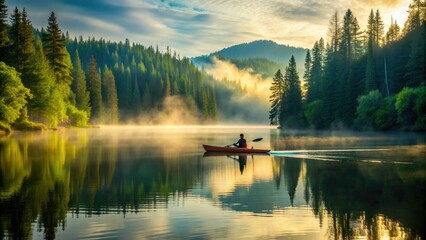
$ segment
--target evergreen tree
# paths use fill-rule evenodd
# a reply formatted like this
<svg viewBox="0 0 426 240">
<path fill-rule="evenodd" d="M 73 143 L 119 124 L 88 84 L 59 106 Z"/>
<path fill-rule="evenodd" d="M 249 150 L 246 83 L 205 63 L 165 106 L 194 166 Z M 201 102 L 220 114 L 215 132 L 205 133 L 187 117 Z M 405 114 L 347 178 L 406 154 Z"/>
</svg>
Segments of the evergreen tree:
<svg viewBox="0 0 426 240">
<path fill-rule="evenodd" d="M 311 67 L 312 69 L 312 61 L 310 53 L 310 52 L 308 49 L 305 59 L 305 70 L 303 78 L 304 80 L 304 90 L 306 91 L 308 87 L 308 83 L 310 83 L 312 81 L 311 76 L 312 72 Z"/>
<path fill-rule="evenodd" d="M 8 62 L 9 51 L 9 47 L 11 43 L 10 39 L 9 38 L 7 20 L 8 16 L 7 15 L 7 7 L 5 4 L 5 0 L 0 0 L 0 61 L 7 62 Z"/>
<path fill-rule="evenodd" d="M 337 114 L 339 95 L 338 91 L 339 89 L 339 77 L 340 73 L 339 69 L 340 67 L 339 60 L 340 60 L 338 52 L 334 52 L 331 46 L 327 50 L 326 57 L 324 63 L 324 71 L 323 78 L 324 86 L 322 91 L 323 101 L 323 107 L 321 110 L 321 117 L 323 120 L 323 127 L 328 128 L 335 119 Z"/>
<path fill-rule="evenodd" d="M 10 34 L 12 42 L 11 55 L 10 57 L 11 65 L 16 68 L 16 69 L 19 73 L 22 69 L 23 64 L 24 65 L 21 61 L 23 60 L 22 53 L 24 52 L 23 49 L 23 44 L 22 40 L 23 30 L 22 24 L 23 24 L 22 18 L 22 14 L 18 9 L 16 6 L 14 12 L 11 16 L 11 25 Z"/>
<path fill-rule="evenodd" d="M 367 43 L 367 57 L 365 77 L 365 93 L 367 93 L 377 88 L 376 79 L 376 71 L 375 58 L 376 46 L 378 46 L 376 40 L 377 38 L 375 29 L 376 27 L 375 16 L 373 10 L 371 10 L 368 20 L 367 31 L 368 38 Z"/>
<path fill-rule="evenodd" d="M 93 55 L 92 56 L 89 65 L 87 73 L 87 78 L 86 76 L 90 98 L 91 112 L 91 120 L 94 122 L 99 122 L 102 115 L 103 109 L 102 100 L 101 79 L 100 74 L 97 69 L 97 64 L 95 59 Z"/>
<path fill-rule="evenodd" d="M 66 43 L 58 24 L 54 12 L 52 12 L 48 20 L 48 25 L 45 34 L 43 34 L 44 52 L 55 74 L 57 82 L 68 86 L 72 83 L 71 70 L 72 66 L 70 61 L 69 54 L 65 46 Z M 64 87 L 64 94 L 68 94 L 69 87 Z"/>
<path fill-rule="evenodd" d="M 408 16 L 403 29 L 402 31 L 404 36 L 413 31 L 419 28 L 423 21 L 426 21 L 426 2 L 421 0 L 413 0 L 411 4 L 409 5 Z"/>
<path fill-rule="evenodd" d="M 271 106 L 269 113 L 270 124 L 273 125 L 277 125 L 278 123 L 278 118 L 280 114 L 279 112 L 281 104 L 281 102 L 284 92 L 284 77 L 282 74 L 280 69 L 278 69 L 278 70 L 273 78 L 272 85 L 270 88 L 271 92 L 270 98 Z"/>
<path fill-rule="evenodd" d="M 144 89 L 142 101 L 142 109 L 146 110 L 150 109 L 152 105 L 152 101 L 151 96 L 150 89 L 147 82 L 146 83 Z"/>
<path fill-rule="evenodd" d="M 113 124 L 117 124 L 119 120 L 118 101 L 114 75 L 113 75 L 112 71 L 105 67 L 103 75 L 103 85 L 105 90 L 106 96 L 104 102 L 105 100 L 105 117 L 106 123 Z"/>
<path fill-rule="evenodd" d="M 295 127 L 297 128 L 302 126 L 302 120 L 303 112 L 301 95 L 301 91 L 300 82 L 297 70 L 295 60 L 293 55 L 290 60 L 284 76 L 284 93 L 282 97 L 281 104 L 279 112 L 279 120 L 280 126 L 289 127 Z"/>
<path fill-rule="evenodd" d="M 76 49 L 75 54 L 73 67 L 72 73 L 73 81 L 71 86 L 74 94 L 75 96 L 75 105 L 78 109 L 83 111 L 87 113 L 87 116 L 91 117 L 90 116 L 91 111 L 90 102 L 90 94 L 88 90 L 87 89 L 87 84 L 85 74 L 82 68 L 80 59 L 78 51 Z"/>
<path fill-rule="evenodd" d="M 58 124 L 59 120 L 65 118 L 65 104 L 58 88 L 57 88 L 54 75 L 50 68 L 49 64 L 43 53 L 41 38 L 37 37 L 35 41 L 35 53 L 31 61 L 30 70 L 26 78 L 30 79 L 27 86 L 33 95 L 33 98 L 28 103 L 28 113 L 30 120 L 45 123 L 46 125 L 54 127 Z"/>
<path fill-rule="evenodd" d="M 342 32 L 342 39 L 340 48 L 346 62 L 351 67 L 352 62 L 355 58 L 359 56 L 360 50 L 360 41 L 361 43 L 359 27 L 356 17 L 352 13 L 351 9 L 348 9 L 344 17 Z"/>
<path fill-rule="evenodd" d="M 134 85 L 132 99 L 132 103 L 133 109 L 134 109 L 136 113 L 139 113 L 141 105 L 141 96 L 137 79 L 134 80 Z"/>
<path fill-rule="evenodd" d="M 405 67 L 406 67 L 405 79 L 407 80 L 406 86 L 412 87 L 416 87 L 422 84 L 426 86 L 426 19 L 422 25 L 411 33 L 412 35 L 411 46 L 411 50 L 409 55 L 409 59 Z"/>
<path fill-rule="evenodd" d="M 391 43 L 398 40 L 400 37 L 400 28 L 395 19 L 395 22 L 392 17 L 391 19 L 391 23 L 389 28 L 387 32 L 385 37 L 386 43 L 387 44 Z"/>
<path fill-rule="evenodd" d="M 333 51 L 333 52 L 337 52 L 339 48 L 339 44 L 341 40 L 341 25 L 338 18 L 338 12 L 336 11 L 333 15 L 329 22 L 328 33 L 329 38 L 330 36 L 331 47 Z"/>
<path fill-rule="evenodd" d="M 307 97 L 306 102 L 310 102 L 314 100 L 319 97 L 320 97 L 320 93 L 322 77 L 323 65 L 324 43 L 322 37 L 319 41 L 315 42 L 312 52 L 313 57 L 312 62 L 310 78 L 310 81 L 307 82 Z"/>
<path fill-rule="evenodd" d="M 375 44 L 380 47 L 383 41 L 384 29 L 384 25 L 382 20 L 380 14 L 379 10 L 377 8 L 376 13 L 374 19 L 374 32 L 375 40 L 374 38 Z"/>
</svg>

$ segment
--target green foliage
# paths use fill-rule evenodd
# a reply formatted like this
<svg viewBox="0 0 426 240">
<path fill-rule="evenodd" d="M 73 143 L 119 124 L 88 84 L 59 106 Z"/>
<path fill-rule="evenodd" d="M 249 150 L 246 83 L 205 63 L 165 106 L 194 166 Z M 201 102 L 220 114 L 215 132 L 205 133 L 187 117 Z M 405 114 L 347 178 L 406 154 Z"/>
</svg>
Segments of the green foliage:
<svg viewBox="0 0 426 240">
<path fill-rule="evenodd" d="M 7 62 L 9 53 L 9 46 L 11 42 L 9 38 L 7 21 L 8 21 L 7 11 L 7 7 L 5 4 L 5 0 L 0 0 L 0 61 Z"/>
<path fill-rule="evenodd" d="M 13 122 L 19 117 L 20 111 L 25 105 L 27 103 L 26 99 L 32 96 L 27 88 L 25 88 L 21 81 L 19 74 L 13 67 L 7 66 L 4 62 L 0 62 L 0 122 L 7 124 L 9 124 Z"/>
<path fill-rule="evenodd" d="M 83 111 L 87 113 L 89 117 L 91 112 L 90 101 L 90 94 L 88 90 L 87 92 L 87 86 L 85 74 L 82 68 L 79 55 L 77 49 L 75 52 L 74 63 L 74 67 L 72 71 L 73 81 L 71 86 L 73 91 L 75 95 L 75 104 L 77 108 L 78 109 Z"/>
<path fill-rule="evenodd" d="M 309 125 L 310 126 L 316 129 L 320 129 L 324 128 L 324 124 L 323 113 L 324 104 L 322 100 L 318 99 L 308 104 L 307 104 L 304 111 L 304 114 L 306 118 Z"/>
<path fill-rule="evenodd" d="M 365 95 L 358 97 L 358 103 L 356 115 L 355 123 L 358 128 L 366 129 L 389 130 L 393 128 L 397 125 L 396 121 L 395 98 L 393 97 L 383 98 L 378 90 L 374 90 Z"/>
<path fill-rule="evenodd" d="M 320 97 L 321 85 L 321 81 L 323 73 L 323 64 L 324 46 L 324 42 L 322 38 L 318 41 L 316 41 L 312 50 L 312 58 L 311 62 L 309 78 L 307 78 L 307 83 L 306 81 L 307 89 L 307 96 L 306 98 L 308 103 Z M 306 71 L 306 67 L 305 65 L 305 69 Z"/>
<path fill-rule="evenodd" d="M 96 122 L 100 121 L 103 111 L 102 95 L 101 84 L 101 77 L 99 72 L 97 68 L 97 64 L 95 59 L 93 55 L 90 61 L 89 68 L 87 74 L 88 88 L 90 95 L 91 114 L 89 115 L 91 116 L 93 121 Z"/>
<path fill-rule="evenodd" d="M 12 127 L 17 130 L 26 131 L 36 131 L 43 130 L 47 129 L 47 126 L 45 124 L 32 122 L 26 119 L 22 119 L 17 121 L 12 124 Z"/>
<path fill-rule="evenodd" d="M 285 71 L 283 87 L 283 95 L 281 101 L 278 120 L 279 120 L 280 126 L 284 127 L 293 128 L 298 128 L 303 127 L 304 123 L 302 103 L 301 89 L 300 82 L 298 74 L 294 57 L 292 56 L 289 61 L 289 64 Z"/>
<path fill-rule="evenodd" d="M 414 125 L 414 124 L 416 120 L 416 114 L 414 110 L 414 108 L 416 101 L 417 96 L 415 89 L 411 88 L 404 88 L 397 96 L 395 105 L 398 116 L 398 122 L 400 122 L 406 129 L 406 127 Z"/>
<path fill-rule="evenodd" d="M 67 107 L 67 115 L 69 119 L 68 118 L 70 126 L 82 127 L 86 127 L 89 119 L 88 115 L 85 111 L 77 109 L 75 106 L 68 104 Z"/>
<path fill-rule="evenodd" d="M 280 69 L 279 68 L 273 79 L 272 84 L 270 88 L 271 93 L 269 101 L 271 102 L 271 107 L 269 113 L 270 124 L 273 125 L 277 125 L 278 123 L 278 118 L 280 114 L 280 110 L 281 102 L 284 92 L 284 77 L 282 74 Z"/>
<path fill-rule="evenodd" d="M 375 112 L 381 108 L 383 99 L 381 95 L 378 90 L 373 90 L 375 91 L 370 91 L 367 95 L 363 95 L 359 97 L 358 98 L 358 104 L 356 113 L 357 117 L 355 121 L 359 124 L 365 127 L 373 127 L 375 115 Z"/>
<path fill-rule="evenodd" d="M 52 12 L 48 20 L 48 25 L 46 31 L 43 35 L 44 51 L 45 55 L 49 62 L 56 77 L 56 82 L 69 86 L 72 82 L 71 71 L 72 66 L 69 54 L 66 48 L 66 44 L 65 40 L 62 35 L 61 31 L 57 22 L 55 13 Z M 64 92 L 64 94 L 68 94 L 70 92 Z M 66 88 L 62 90 L 67 90 Z"/>
<path fill-rule="evenodd" d="M 117 93 L 114 76 L 111 70 L 110 70 L 106 67 L 103 74 L 103 88 L 105 93 L 104 102 L 105 110 L 104 112 L 104 116 L 106 123 L 113 124 L 117 124 L 119 121 L 118 102 Z"/>
<path fill-rule="evenodd" d="M 11 127 L 7 124 L 4 123 L 0 121 L 0 132 L 3 131 L 7 134 L 10 134 L 11 132 Z"/>
<path fill-rule="evenodd" d="M 422 86 L 414 89 L 412 88 L 405 88 L 397 95 L 396 100 L 395 106 L 397 113 L 398 118 L 398 122 L 401 123 L 403 128 L 411 130 L 417 130 L 422 131 L 426 130 L 426 107 L 426 86 Z"/>
<path fill-rule="evenodd" d="M 311 106 L 311 102 L 318 100 L 323 101 L 323 111 L 319 113 L 325 128 L 337 126 L 364 128 L 383 130 L 395 129 L 399 127 L 412 130 L 419 130 L 424 128 L 421 107 L 414 109 L 418 98 L 405 90 L 399 93 L 404 87 L 417 87 L 426 85 L 426 29 L 424 1 L 414 0 L 409 9 L 409 19 L 405 26 L 410 26 L 410 30 L 405 32 L 403 37 L 399 37 L 399 28 L 394 20 L 384 42 L 384 29 L 379 10 L 371 11 L 366 30 L 366 39 L 362 36 L 357 20 L 352 11 L 348 10 L 343 18 L 341 28 L 336 13 L 330 21 L 329 32 L 332 42 L 326 50 L 322 60 L 319 51 L 319 42 L 315 43 L 312 53 L 313 63 L 311 67 L 310 79 L 307 83 L 307 95 L 305 103 L 305 115 L 311 124 L 312 119 L 311 114 L 319 112 L 313 111 L 315 105 Z M 319 69 L 313 65 L 323 66 Z M 382 95 L 388 96 L 384 99 Z M 316 76 L 321 76 L 316 80 Z"/>
<path fill-rule="evenodd" d="M 152 47 L 147 47 L 137 44 L 107 42 L 104 40 L 89 39 L 84 41 L 81 37 L 80 40 L 69 41 L 67 47 L 71 53 L 78 50 L 83 69 L 91 69 L 91 56 L 95 58 L 98 66 L 105 66 L 110 69 L 115 79 L 120 119 L 135 118 L 153 110 L 160 111 L 164 108 L 161 104 L 167 96 L 181 96 L 190 99 L 203 116 L 200 116 L 201 119 L 210 119 L 215 111 L 217 95 L 217 85 L 212 78 L 205 73 L 200 71 L 186 58 L 181 59 L 169 51 L 165 53 L 161 53 Z M 97 108 L 98 100 L 94 99 L 94 93 L 91 88 L 89 75 L 94 75 L 92 70 L 89 70 L 86 79 L 88 84 L 88 88 L 91 93 L 90 98 L 92 111 Z M 92 115 L 90 120 L 96 120 L 96 116 Z M 202 91 L 206 91 L 203 96 Z M 206 112 L 205 107 L 209 108 Z M 102 99 L 104 103 L 107 100 Z"/>
</svg>

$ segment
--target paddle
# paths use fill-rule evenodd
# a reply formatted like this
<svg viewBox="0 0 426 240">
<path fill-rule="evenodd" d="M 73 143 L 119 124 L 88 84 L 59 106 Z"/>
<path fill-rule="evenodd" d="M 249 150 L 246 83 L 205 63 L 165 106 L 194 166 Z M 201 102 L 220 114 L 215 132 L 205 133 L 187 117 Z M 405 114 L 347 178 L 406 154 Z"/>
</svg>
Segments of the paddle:
<svg viewBox="0 0 426 240">
<path fill-rule="evenodd" d="M 262 138 L 258 138 L 254 139 L 251 141 L 249 142 L 258 142 L 264 139 Z M 227 147 L 234 146 L 232 145 L 237 144 L 236 143 L 229 145 L 225 146 Z"/>
</svg>

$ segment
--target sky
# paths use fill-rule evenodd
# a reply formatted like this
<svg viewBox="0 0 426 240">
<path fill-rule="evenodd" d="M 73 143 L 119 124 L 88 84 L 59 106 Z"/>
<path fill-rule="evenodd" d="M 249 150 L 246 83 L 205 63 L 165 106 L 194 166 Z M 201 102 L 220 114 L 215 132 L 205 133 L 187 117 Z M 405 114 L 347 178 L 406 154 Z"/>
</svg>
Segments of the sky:
<svg viewBox="0 0 426 240">
<path fill-rule="evenodd" d="M 208 54 L 233 45 L 259 40 L 272 40 L 278 43 L 298 47 L 311 48 L 320 37 L 327 38 L 327 29 L 330 18 L 337 10 L 340 20 L 349 7 L 357 18 L 360 26 L 363 30 L 367 23 L 367 18 L 371 10 L 379 9 L 386 28 L 390 23 L 392 16 L 402 28 L 407 16 L 407 10 L 411 0 L 250 0 L 5 0 L 10 15 L 16 6 L 20 9 L 25 8 L 34 27 L 39 29 L 47 26 L 47 21 L 51 11 L 55 12 L 60 27 L 63 32 L 68 32 L 71 37 L 83 36 L 86 40 L 89 36 L 114 41 L 128 41 L 148 46 L 158 46 L 163 51 L 168 46 L 182 56 L 190 57 Z"/>
</svg>

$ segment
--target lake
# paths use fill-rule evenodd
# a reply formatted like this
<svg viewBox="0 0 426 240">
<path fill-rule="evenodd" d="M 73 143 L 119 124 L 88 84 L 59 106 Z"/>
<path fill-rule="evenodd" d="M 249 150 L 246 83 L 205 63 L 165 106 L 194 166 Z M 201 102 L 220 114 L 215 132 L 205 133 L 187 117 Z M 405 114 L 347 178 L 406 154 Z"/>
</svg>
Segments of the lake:
<svg viewBox="0 0 426 240">
<path fill-rule="evenodd" d="M 0 238 L 39 239 L 161 239 L 167 238 L 219 239 L 355 239 L 426 239 L 426 138 L 424 134 L 406 133 L 359 133 L 339 131 L 318 132 L 287 130 L 258 126 L 182 126 L 144 127 L 124 126 L 93 129 L 70 129 L 40 132 L 15 132 L 10 136 L 0 136 Z M 262 136 L 262 142 L 248 142 L 249 147 L 272 149 L 271 154 L 243 155 L 205 154 L 201 144 L 224 146 L 236 142 L 242 131 L 248 141 Z"/>
</svg>

